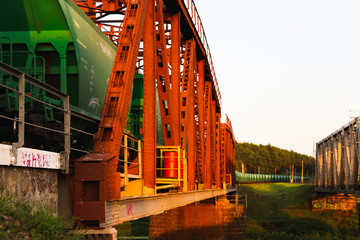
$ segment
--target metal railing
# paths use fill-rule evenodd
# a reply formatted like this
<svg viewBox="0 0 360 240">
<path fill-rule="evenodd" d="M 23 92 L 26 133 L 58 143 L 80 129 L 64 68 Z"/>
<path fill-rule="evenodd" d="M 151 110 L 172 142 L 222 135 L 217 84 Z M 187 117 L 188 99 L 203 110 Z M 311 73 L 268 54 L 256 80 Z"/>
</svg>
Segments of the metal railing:
<svg viewBox="0 0 360 240">
<path fill-rule="evenodd" d="M 185 151 L 179 146 L 157 146 L 157 176 L 156 181 L 157 185 L 156 188 L 157 190 L 175 187 L 180 187 L 183 182 L 183 190 L 187 192 L 187 160 L 185 155 Z"/>
<path fill-rule="evenodd" d="M 118 166 L 120 167 L 121 177 L 124 178 L 124 182 L 125 188 L 128 184 L 130 179 L 142 179 L 142 160 L 141 156 L 142 144 L 141 139 L 136 138 L 124 132 L 123 138 L 123 142 L 121 150 L 119 162 Z"/>
<path fill-rule="evenodd" d="M 62 157 L 61 168 L 67 175 L 69 171 L 70 137 L 70 119 L 71 115 L 70 108 L 70 100 L 68 95 L 53 87 L 30 76 L 0 61 L 0 71 L 9 75 L 15 82 L 17 78 L 18 89 L 13 88 L 13 86 L 6 85 L 6 80 L 0 83 L 0 87 L 4 88 L 17 95 L 18 109 L 18 118 L 15 118 L 0 114 L 0 118 L 6 119 L 18 123 L 18 138 L 17 142 L 12 143 L 12 151 L 15 156 L 15 165 L 17 160 L 17 149 L 23 146 L 25 142 L 25 125 L 44 130 L 61 134 L 64 136 L 64 151 L 60 153 Z M 45 105 L 61 111 L 64 113 L 63 130 L 59 130 L 43 126 L 38 124 L 25 121 L 25 107 L 26 97 L 34 101 Z M 57 106 L 34 97 L 27 93 L 25 89 L 25 84 L 29 84 L 40 89 L 49 94 L 61 99 L 63 107 Z"/>
<path fill-rule="evenodd" d="M 227 199 L 228 199 L 230 203 L 237 205 L 244 205 L 246 209 L 248 204 L 247 194 L 239 195 L 240 194 L 236 194 L 232 195 L 227 195 Z"/>
<path fill-rule="evenodd" d="M 196 7 L 194 0 L 183 0 L 184 3 L 188 11 L 189 15 L 193 21 L 193 23 L 200 39 L 201 40 L 205 50 L 213 79 L 214 85 L 219 102 L 219 103 L 221 107 L 222 101 L 220 91 L 217 80 L 213 62 L 209 45 L 207 40 L 202 22 Z"/>
</svg>

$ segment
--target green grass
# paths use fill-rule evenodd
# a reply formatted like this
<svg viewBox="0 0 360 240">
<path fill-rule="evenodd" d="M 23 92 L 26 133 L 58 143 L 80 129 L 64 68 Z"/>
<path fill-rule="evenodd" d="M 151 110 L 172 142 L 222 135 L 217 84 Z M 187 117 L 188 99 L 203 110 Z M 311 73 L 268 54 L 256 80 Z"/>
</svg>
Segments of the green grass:
<svg viewBox="0 0 360 240">
<path fill-rule="evenodd" d="M 81 239 L 82 236 L 78 235 L 69 235 L 68 231 L 71 226 L 59 217 L 54 216 L 53 212 L 41 206 L 37 206 L 36 210 L 34 209 L 32 204 L 17 198 L 12 195 L 6 194 L 3 188 L 0 188 L 0 239 L 37 239 L 41 240 L 44 239 Z"/>
<path fill-rule="evenodd" d="M 313 185 L 306 185 L 282 183 L 274 183 L 272 184 L 261 184 L 243 185 L 239 186 L 239 193 L 248 195 L 247 224 L 247 239 L 275 239 L 288 240 L 327 239 L 331 240 L 350 239 L 357 239 L 358 231 L 358 223 L 357 212 L 352 212 L 348 218 L 340 218 L 337 212 L 329 213 L 315 213 L 311 211 L 311 201 L 310 197 L 313 192 Z"/>
</svg>

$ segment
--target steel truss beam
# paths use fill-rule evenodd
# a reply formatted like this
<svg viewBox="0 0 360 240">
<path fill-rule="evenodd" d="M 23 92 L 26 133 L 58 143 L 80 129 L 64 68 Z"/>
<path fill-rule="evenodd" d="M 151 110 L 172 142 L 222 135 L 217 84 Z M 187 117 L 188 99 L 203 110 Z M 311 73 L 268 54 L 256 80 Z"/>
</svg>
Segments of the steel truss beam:
<svg viewBox="0 0 360 240">
<path fill-rule="evenodd" d="M 76 161 L 75 166 L 75 193 L 74 214 L 81 222 L 95 224 L 105 227 L 136 218 L 123 215 L 124 206 L 131 200 L 120 200 L 121 183 L 120 174 L 117 170 L 118 158 L 129 106 L 134 75 L 136 71 L 143 74 L 144 98 L 143 129 L 144 143 L 142 156 L 143 176 L 135 185 L 140 186 L 139 195 L 156 195 L 156 87 L 159 96 L 164 145 L 180 146 L 187 151 L 187 179 L 189 191 L 224 187 L 228 175 L 231 175 L 228 184 L 233 185 L 235 180 L 234 138 L 230 120 L 224 126 L 220 123 L 221 113 L 221 98 L 216 80 L 208 45 L 203 46 L 204 32 L 196 32 L 200 24 L 196 9 L 192 8 L 195 18 L 195 23 L 191 22 L 193 18 L 189 15 L 182 0 L 128 0 L 124 1 L 102 0 L 87 0 L 83 1 L 75 1 L 83 10 L 118 46 L 113 68 L 109 83 L 98 133 L 97 132 L 93 152 Z M 152 214 L 157 211 L 146 208 L 133 216 L 140 216 Z M 145 198 L 139 206 L 144 206 L 147 202 L 151 203 L 153 198 Z M 121 17 L 115 21 L 107 17 L 115 13 Z M 109 211 L 121 219 L 115 220 L 108 218 Z M 175 8 L 170 11 L 166 8 L 169 4 Z M 191 31 L 182 35 L 183 28 Z M 199 200 L 190 197 L 189 203 Z M 186 191 L 186 187 L 181 186 L 179 191 Z M 180 195 L 175 198 L 180 199 L 188 195 Z M 170 208 L 178 206 L 169 203 Z M 217 190 L 218 194 L 225 190 Z"/>
<path fill-rule="evenodd" d="M 164 27 L 163 4 L 162 0 L 156 0 L 156 9 L 157 7 L 156 16 L 157 25 L 156 40 L 156 54 L 157 58 L 156 71 L 157 86 L 160 104 L 160 108 L 164 141 L 164 145 L 171 146 L 175 145 L 174 139 L 178 139 L 179 136 L 177 136 L 178 132 L 174 130 L 174 116 L 177 114 L 173 114 L 172 105 L 179 100 L 172 97 L 172 91 L 178 91 L 178 89 L 171 89 L 170 86 L 169 65 L 167 49 L 166 48 L 166 37 Z"/>
<path fill-rule="evenodd" d="M 315 186 L 318 191 L 324 191 L 341 192 L 353 190 L 358 190 L 360 187 L 359 181 L 360 171 L 360 135 L 359 116 L 352 121 L 316 144 L 315 180 Z"/>
<path fill-rule="evenodd" d="M 180 141 L 182 149 L 188 149 L 187 153 L 188 161 L 188 184 L 189 190 L 194 190 L 195 186 L 195 157 L 196 159 L 195 150 L 196 146 L 195 135 L 195 114 L 194 109 L 195 81 L 197 73 L 195 59 L 196 61 L 195 43 L 193 39 L 191 39 L 185 42 L 184 67 L 182 77 L 180 95 L 181 102 L 180 107 L 180 124 L 181 128 L 180 133 Z"/>
<path fill-rule="evenodd" d="M 117 52 L 111 75 L 109 80 L 108 87 L 101 115 L 102 115 L 98 131 L 96 135 L 93 153 L 88 154 L 75 162 L 75 202 L 74 215 L 82 221 L 89 221 L 96 220 L 101 222 L 105 221 L 105 201 L 110 200 L 119 199 L 121 186 L 120 177 L 120 172 L 117 172 L 118 160 L 127 115 L 129 107 L 135 69 L 139 48 L 143 30 L 148 0 L 141 1 L 133 1 L 127 4 L 126 9 L 126 13 L 121 32 L 119 36 Z"/>
<path fill-rule="evenodd" d="M 117 225 L 127 221 L 130 221 L 145 217 L 152 215 L 156 215 L 161 213 L 167 210 L 188 205 L 188 204 L 215 197 L 227 194 L 228 193 L 237 191 L 235 187 L 230 189 L 224 189 L 210 190 L 180 193 L 171 194 L 155 196 L 150 196 L 137 198 L 133 198 L 119 201 L 110 201 L 106 203 L 106 219 L 105 223 L 101 224 L 101 227 L 109 227 Z"/>
</svg>

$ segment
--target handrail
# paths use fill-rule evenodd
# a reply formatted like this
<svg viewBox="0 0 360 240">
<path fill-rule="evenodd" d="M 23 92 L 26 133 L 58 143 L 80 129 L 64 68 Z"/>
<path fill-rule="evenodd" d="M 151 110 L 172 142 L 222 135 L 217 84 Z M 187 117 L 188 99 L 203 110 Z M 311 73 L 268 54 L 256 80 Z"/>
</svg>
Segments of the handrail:
<svg viewBox="0 0 360 240">
<path fill-rule="evenodd" d="M 19 101 L 18 109 L 19 114 L 19 118 L 14 120 L 19 124 L 18 138 L 18 142 L 12 144 L 13 148 L 13 152 L 15 156 L 15 163 L 17 160 L 16 156 L 17 152 L 17 149 L 24 145 L 25 129 L 25 125 L 31 126 L 45 130 L 59 133 L 64 135 L 64 151 L 62 154 L 64 157 L 64 163 L 62 164 L 62 168 L 67 175 L 69 172 L 69 166 L 70 144 L 70 116 L 71 116 L 69 95 L 68 95 L 53 87 L 39 80 L 24 73 L 19 70 L 4 63 L 0 61 L 0 72 L 4 72 L 18 79 L 19 86 L 18 90 L 11 88 L 1 84 L 1 86 L 5 87 L 9 90 L 14 92 L 18 95 Z M 31 123 L 25 121 L 25 98 L 27 97 L 44 104 L 61 110 L 64 114 L 64 131 L 57 130 Z M 25 83 L 28 83 L 56 96 L 63 99 L 63 109 L 40 100 L 27 95 L 25 91 Z M 10 120 L 11 118 L 1 115 L 0 117 Z"/>
</svg>

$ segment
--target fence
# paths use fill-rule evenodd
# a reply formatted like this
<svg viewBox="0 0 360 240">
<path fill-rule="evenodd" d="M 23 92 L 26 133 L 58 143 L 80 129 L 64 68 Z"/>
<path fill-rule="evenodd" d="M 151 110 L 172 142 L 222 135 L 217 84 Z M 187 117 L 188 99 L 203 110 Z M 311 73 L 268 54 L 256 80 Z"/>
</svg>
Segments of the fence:
<svg viewBox="0 0 360 240">
<path fill-rule="evenodd" d="M 60 155 L 60 169 L 64 170 L 66 174 L 69 173 L 70 136 L 70 116 L 71 118 L 69 96 L 55 88 L 24 73 L 0 61 L 0 73 L 1 71 L 0 87 L 2 90 L 2 94 L 1 98 L 3 105 L 13 111 L 17 111 L 17 117 L 13 117 L 5 112 L 1 112 L 0 118 L 14 122 L 14 128 L 17 127 L 17 142 L 12 142 L 12 151 L 15 156 L 15 163 L 16 165 L 18 149 L 24 145 L 25 141 L 25 126 L 27 126 L 45 131 L 63 135 L 64 148 Z M 33 106 L 34 103 L 40 103 L 44 111 L 44 114 L 49 114 L 48 110 L 51 108 L 63 112 L 63 121 L 61 130 L 54 128 L 44 126 L 37 123 L 26 121 L 25 115 L 26 113 L 26 107 Z M 43 97 L 47 94 L 51 95 L 60 100 L 48 101 L 49 98 Z M 28 92 L 28 88 L 34 90 L 34 88 L 39 89 L 35 92 L 38 94 L 33 94 L 34 92 Z"/>
</svg>

